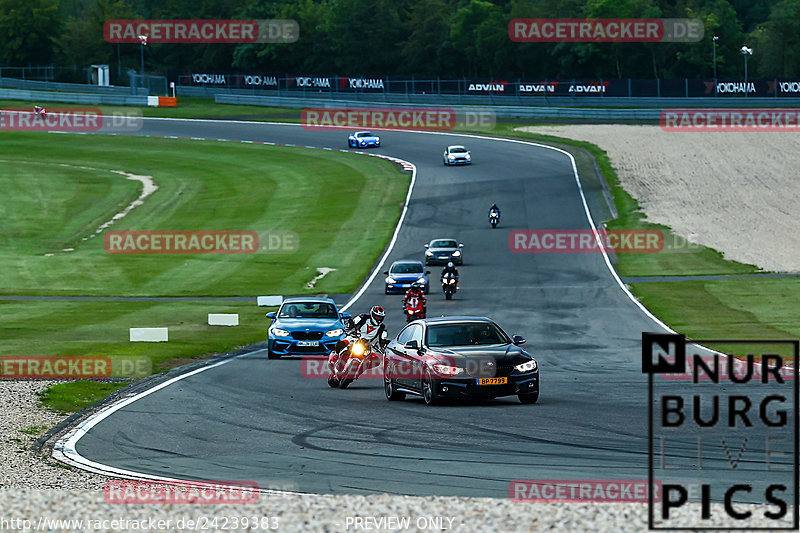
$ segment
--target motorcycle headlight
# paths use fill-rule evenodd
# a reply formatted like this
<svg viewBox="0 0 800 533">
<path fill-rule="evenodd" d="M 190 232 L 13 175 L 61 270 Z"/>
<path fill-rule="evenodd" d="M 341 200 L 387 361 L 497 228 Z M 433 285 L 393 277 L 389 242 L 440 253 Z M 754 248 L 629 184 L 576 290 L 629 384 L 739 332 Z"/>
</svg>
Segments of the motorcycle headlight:
<svg viewBox="0 0 800 533">
<path fill-rule="evenodd" d="M 352 346 L 351 350 L 351 354 L 357 356 L 363 355 L 366 352 L 365 347 L 363 343 L 359 342 L 357 342 Z"/>
<path fill-rule="evenodd" d="M 392 284 L 396 283 L 396 281 L 395 279 L 391 277 L 387 277 L 385 281 L 386 281 L 386 283 Z"/>
<path fill-rule="evenodd" d="M 457 250 L 452 253 L 453 258 L 454 257 L 460 257 L 461 255 L 461 251 L 459 250 Z"/>
<path fill-rule="evenodd" d="M 535 360 L 532 360 L 515 366 L 515 369 L 520 372 L 523 373 L 535 371 L 537 368 L 537 364 Z"/>
<path fill-rule="evenodd" d="M 335 328 L 337 329 L 330 330 L 325 333 L 326 338 L 327 337 L 335 337 L 339 336 L 344 333 L 342 328 Z"/>
<path fill-rule="evenodd" d="M 450 278 L 449 281 L 450 284 L 452 284 L 456 283 L 456 280 L 454 278 Z"/>
<path fill-rule="evenodd" d="M 464 368 L 455 367 L 447 365 L 432 365 L 433 370 L 437 373 L 441 375 L 448 376 L 453 376 L 458 375 L 464 372 Z"/>
<path fill-rule="evenodd" d="M 272 328 L 272 332 L 274 336 L 281 337 L 285 337 L 290 335 L 290 333 L 286 330 L 279 328 Z"/>
<path fill-rule="evenodd" d="M 424 277 L 420 277 L 416 282 L 423 285 L 427 283 L 427 281 Z"/>
</svg>

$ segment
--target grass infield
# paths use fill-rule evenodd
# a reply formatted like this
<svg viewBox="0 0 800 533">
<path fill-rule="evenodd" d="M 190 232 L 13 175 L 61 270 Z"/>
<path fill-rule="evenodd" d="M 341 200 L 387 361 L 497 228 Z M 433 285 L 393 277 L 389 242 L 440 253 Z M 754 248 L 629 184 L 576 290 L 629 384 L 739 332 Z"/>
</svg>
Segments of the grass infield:
<svg viewBox="0 0 800 533">
<path fill-rule="evenodd" d="M 227 142 L 112 136 L 3 132 L 0 147 L 0 216 L 4 222 L 0 240 L 0 267 L 4 273 L 0 295 L 59 296 L 165 296 L 198 297 L 253 296 L 252 302 L 177 302 L 0 300 L 0 355 L 60 355 L 147 356 L 156 372 L 208 354 L 225 352 L 266 338 L 265 308 L 256 307 L 255 295 L 288 295 L 353 292 L 378 258 L 393 232 L 411 179 L 389 162 L 361 155 L 328 151 Z M 82 240 L 139 197 L 143 185 L 111 171 L 116 170 L 151 177 L 159 189 L 108 229 L 167 231 L 254 231 L 260 233 L 292 232 L 298 244 L 290 250 L 264 251 L 248 254 L 110 254 L 104 248 L 103 236 Z M 88 401 L 100 399 L 120 384 L 73 382 L 56 385 L 43 397 L 46 404 L 63 411 L 78 410 Z M 128 327 L 169 326 L 169 343 L 128 343 Z M 207 326 L 207 313 L 239 313 L 240 327 Z M 319 267 L 335 268 L 311 289 L 306 288 Z"/>
</svg>

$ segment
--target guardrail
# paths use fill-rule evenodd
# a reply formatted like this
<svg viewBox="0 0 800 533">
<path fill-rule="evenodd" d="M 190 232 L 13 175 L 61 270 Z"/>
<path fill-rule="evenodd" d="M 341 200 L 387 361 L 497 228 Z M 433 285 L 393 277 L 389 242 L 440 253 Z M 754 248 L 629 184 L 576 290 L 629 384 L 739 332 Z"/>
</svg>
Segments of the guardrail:
<svg viewBox="0 0 800 533">
<path fill-rule="evenodd" d="M 536 107 L 504 106 L 472 106 L 450 105 L 448 107 L 457 111 L 467 108 L 472 112 L 489 111 L 499 118 L 560 119 L 628 120 L 647 121 L 658 121 L 661 109 L 618 109 L 584 108 Z M 231 95 L 218 95 L 214 102 L 221 103 L 297 108 L 314 107 L 409 107 L 418 107 L 418 104 L 396 103 L 369 103 L 357 101 L 343 100 L 332 101 L 327 99 L 323 100 L 295 98 L 267 97 L 247 97 Z"/>
<path fill-rule="evenodd" d="M 0 88 L 0 99 L 32 101 L 37 102 L 54 102 L 98 105 L 102 104 L 111 105 L 121 105 L 144 106 L 148 106 L 148 96 L 142 96 L 123 95 L 105 94 L 87 94 L 67 92 L 54 92 L 23 90 Z"/>
<path fill-rule="evenodd" d="M 440 95 L 410 95 L 389 93 L 373 94 L 354 93 L 346 95 L 325 93 L 276 91 L 272 94 L 257 94 L 248 90 L 218 90 L 211 92 L 205 88 L 180 86 L 177 93 L 182 96 L 213 97 L 217 103 L 226 103 L 286 107 L 328 106 L 335 105 L 340 106 L 343 102 L 349 105 L 432 105 L 445 106 L 462 105 L 502 107 L 576 107 L 647 109 L 680 108 L 796 108 L 800 107 L 800 98 L 773 98 L 769 97 L 753 98 L 721 97 L 671 97 L 659 98 L 637 97 L 595 97 L 541 96 L 519 97 L 514 96 Z"/>
<path fill-rule="evenodd" d="M 138 88 L 134 88 L 127 86 L 100 86 L 87 84 L 55 82 L 31 80 L 26 80 L 15 78 L 0 77 L 0 87 L 13 89 L 68 92 L 72 92 L 88 94 L 106 94 L 129 95 L 147 96 L 149 93 L 148 89 L 142 87 Z"/>
<path fill-rule="evenodd" d="M 488 111 L 498 118 L 553 119 L 576 119 L 606 121 L 634 121 L 641 122 L 658 121 L 663 108 L 655 109 L 593 108 L 573 107 L 529 106 L 477 106 L 445 105 L 455 111 L 466 110 L 473 112 Z M 417 104 L 380 102 L 367 102 L 355 100 L 333 100 L 325 98 L 274 97 L 229 95 L 218 95 L 215 99 L 216 103 L 295 108 L 315 107 L 320 108 L 328 108 L 339 107 L 348 108 L 371 107 L 417 107 Z"/>
</svg>

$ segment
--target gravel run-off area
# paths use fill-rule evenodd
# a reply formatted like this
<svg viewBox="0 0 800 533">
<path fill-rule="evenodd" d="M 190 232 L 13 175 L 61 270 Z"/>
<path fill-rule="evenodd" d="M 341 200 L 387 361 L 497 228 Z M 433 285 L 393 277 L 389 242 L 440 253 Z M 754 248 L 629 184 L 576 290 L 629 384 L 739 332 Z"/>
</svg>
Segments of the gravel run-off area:
<svg viewBox="0 0 800 533">
<path fill-rule="evenodd" d="M 649 221 L 669 226 L 679 235 L 722 252 L 725 258 L 758 266 L 765 270 L 780 272 L 800 272 L 800 135 L 789 132 L 666 132 L 656 125 L 564 125 L 523 127 L 519 130 L 590 142 L 606 151 L 624 189 L 638 201 Z"/>
</svg>

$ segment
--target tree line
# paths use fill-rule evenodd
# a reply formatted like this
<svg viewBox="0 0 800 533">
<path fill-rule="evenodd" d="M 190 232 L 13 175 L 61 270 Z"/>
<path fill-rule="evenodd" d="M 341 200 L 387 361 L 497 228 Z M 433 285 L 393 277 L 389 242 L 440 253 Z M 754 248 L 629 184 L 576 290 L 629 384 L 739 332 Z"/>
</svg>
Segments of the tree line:
<svg viewBox="0 0 800 533">
<path fill-rule="evenodd" d="M 749 77 L 791 78 L 800 76 L 800 0 L 289 0 L 0 0 L 0 66 L 110 64 L 112 72 L 139 69 L 139 44 L 111 44 L 103 39 L 103 23 L 112 19 L 295 19 L 300 25 L 300 40 L 291 44 L 151 44 L 145 48 L 146 71 L 159 75 L 166 69 L 201 71 L 233 71 L 411 77 L 534 79 L 606 78 L 711 78 L 714 70 L 712 38 L 715 34 L 718 77 L 742 78 L 744 68 L 740 49 L 744 44 L 755 51 L 748 59 Z M 705 31 L 703 41 L 688 43 L 514 43 L 508 36 L 508 21 L 517 18 L 690 18 L 703 20 Z"/>
</svg>

